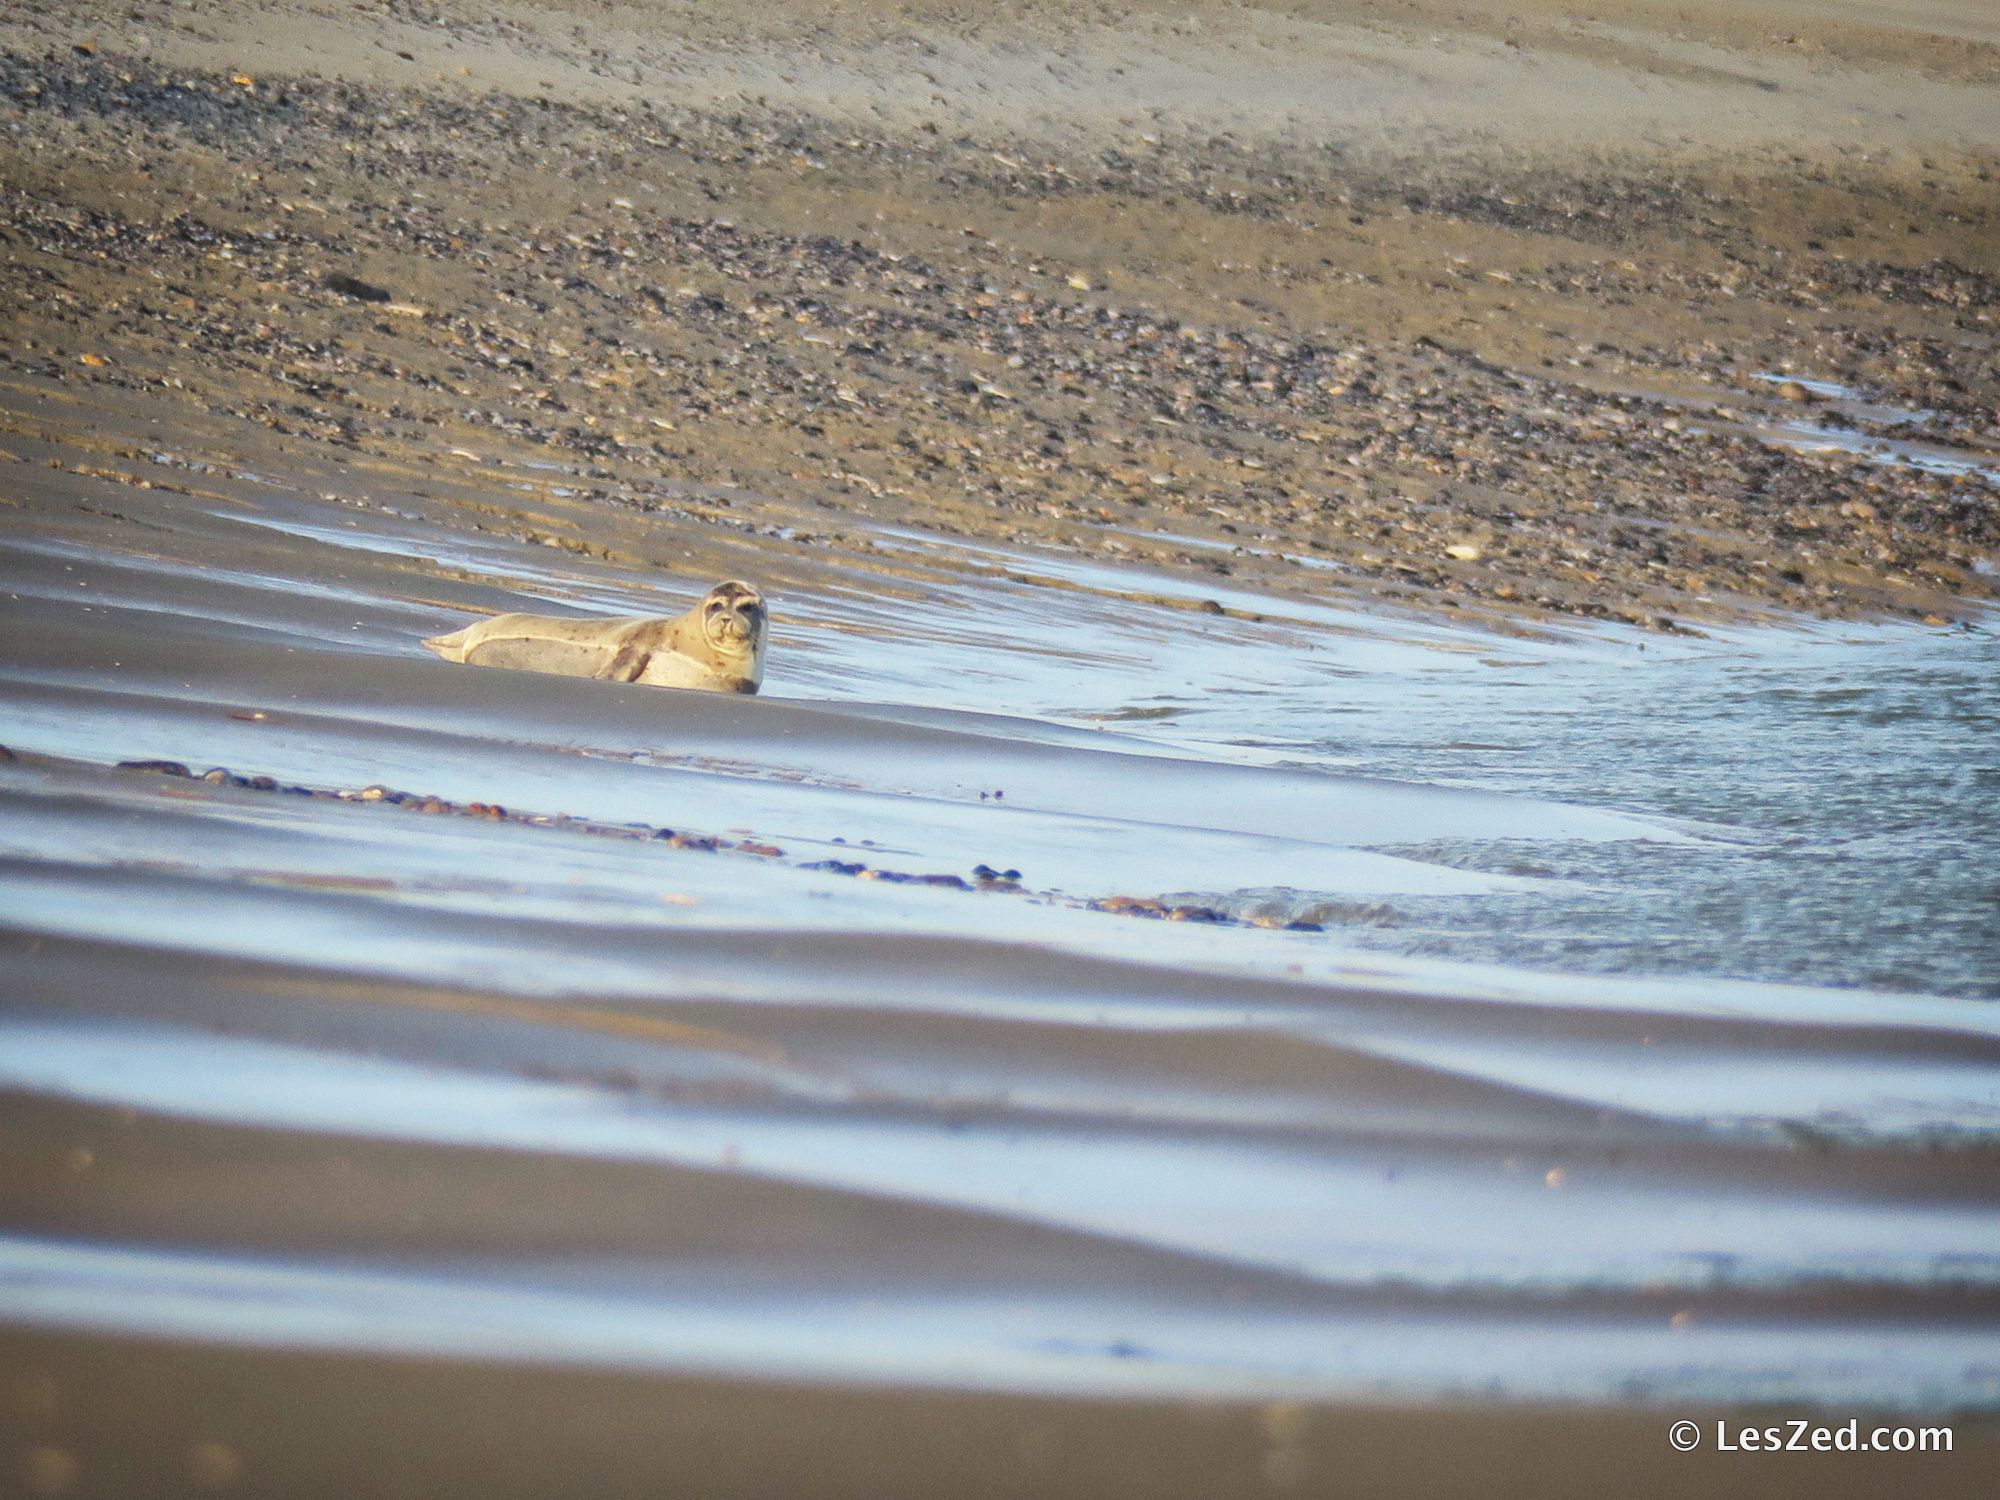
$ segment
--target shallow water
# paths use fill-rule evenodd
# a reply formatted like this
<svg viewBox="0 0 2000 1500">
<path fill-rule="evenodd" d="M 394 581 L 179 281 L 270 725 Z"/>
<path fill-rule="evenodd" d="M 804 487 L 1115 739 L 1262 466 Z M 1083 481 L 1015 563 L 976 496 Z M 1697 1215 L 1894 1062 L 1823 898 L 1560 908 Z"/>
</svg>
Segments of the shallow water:
<svg viewBox="0 0 2000 1500">
<path fill-rule="evenodd" d="M 2000 1407 L 2000 1122 L 1993 826 L 1999 639 L 1989 630 L 1815 627 L 1719 633 L 1707 641 L 1575 629 L 1526 639 L 1361 609 L 1336 595 L 1216 591 L 1115 562 L 872 529 L 771 589 L 778 615 L 765 696 L 677 693 L 448 666 L 415 644 L 456 610 L 671 608 L 760 555 L 693 523 L 605 515 L 619 526 L 682 526 L 698 576 L 666 580 L 496 535 L 380 482 L 366 509 L 308 498 L 332 480 L 147 495 L 45 470 L 21 525 L 0 538 L 0 1324 L 231 1347 L 725 1376 L 729 1379 L 1113 1397 Z M 322 795 L 113 768 L 116 761 L 224 766 Z M 1166 921 L 1096 909 L 1107 897 L 1212 907 L 1237 921 Z M 450 800 L 438 811 L 353 795 L 371 783 Z M 1020 871 L 1019 888 L 898 882 Z M 662 829 L 721 839 L 718 851 L 672 847 Z"/>
<path fill-rule="evenodd" d="M 1564 887 L 1437 902 L 1399 901 L 1361 914 L 1350 934 L 1372 947 L 1564 969 L 1752 978 L 2000 998 L 2000 823 L 1990 811 L 2000 784 L 2000 628 L 1941 629 L 1892 623 L 1716 630 L 1708 641 L 1662 641 L 1624 630 L 1581 631 L 1543 642 L 1368 620 L 1357 611 L 1228 591 L 1226 600 L 1281 624 L 1214 623 L 1135 605 L 1109 619 L 1076 599 L 1068 634 L 1088 646 L 1058 658 L 1007 641 L 1063 606 L 982 598 L 988 641 L 957 640 L 903 604 L 903 651 L 870 650 L 869 692 L 960 707 L 981 697 L 1052 723 L 1114 725 L 1122 738 L 1236 760 L 1499 791 L 1622 811 L 1695 835 L 1691 842 L 1623 841 L 1582 846 L 1487 838 L 1394 841 L 1393 850 L 1433 864 L 1564 881 Z M 1176 889 L 1252 911 L 1339 920 L 1336 896 L 1277 867 L 1250 891 L 1191 878 Z M 1009 568 L 1133 594 L 1167 591 L 1138 571 L 1011 554 Z M 834 646 L 779 677 L 833 693 L 846 685 Z M 1333 628 L 1320 633 L 1287 628 L 1294 620 Z"/>
<path fill-rule="evenodd" d="M 1516 736 L 1502 749 L 1404 760 L 1472 782 L 1698 820 L 1724 836 L 1693 848 L 1603 847 L 1532 864 L 1594 887 L 1526 906 L 1495 898 L 1491 929 L 1469 938 L 1469 949 L 1509 962 L 1630 972 L 1737 974 L 1794 981 L 2000 997 L 2000 829 L 1991 809 L 2000 784 L 2000 634 L 1882 628 L 1759 642 L 1578 685 L 1562 705 L 1537 711 L 1515 700 Z M 1429 846 L 1404 852 L 1454 859 L 1472 868 L 1516 868 L 1504 846 Z"/>
</svg>

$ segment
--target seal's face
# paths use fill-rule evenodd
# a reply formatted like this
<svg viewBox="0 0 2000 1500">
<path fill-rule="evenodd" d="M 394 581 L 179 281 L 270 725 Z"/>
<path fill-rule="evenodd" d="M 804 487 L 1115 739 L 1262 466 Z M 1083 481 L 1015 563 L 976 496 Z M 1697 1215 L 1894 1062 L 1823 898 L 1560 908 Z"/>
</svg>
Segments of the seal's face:
<svg viewBox="0 0 2000 1500">
<path fill-rule="evenodd" d="M 705 597 L 700 608 L 703 638 L 721 656 L 758 660 L 762 656 L 767 628 L 767 611 L 762 595 L 752 586 L 739 580 L 717 584 Z"/>
</svg>

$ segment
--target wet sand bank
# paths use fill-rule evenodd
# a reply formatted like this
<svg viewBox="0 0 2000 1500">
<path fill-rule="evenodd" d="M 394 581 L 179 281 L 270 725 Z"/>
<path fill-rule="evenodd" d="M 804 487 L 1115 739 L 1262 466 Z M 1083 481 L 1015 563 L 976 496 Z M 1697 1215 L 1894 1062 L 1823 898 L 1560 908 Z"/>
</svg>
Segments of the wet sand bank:
<svg viewBox="0 0 2000 1500">
<path fill-rule="evenodd" d="M 1660 1421 L 1617 1411 L 1353 1409 L 1055 1401 L 1028 1397 L 745 1385 L 527 1367 L 326 1358 L 7 1334 L 6 1355 L 48 1375 L 84 1415 L 60 1429 L 77 1449 L 118 1452 L 110 1484 L 163 1492 L 193 1464 L 219 1465 L 187 1435 L 213 1431 L 215 1412 L 240 1413 L 247 1436 L 229 1447 L 243 1473 L 277 1477 L 283 1492 L 308 1495 L 428 1492 L 533 1496 L 584 1488 L 607 1495 L 657 1494 L 663 1473 L 703 1494 L 746 1497 L 798 1492 L 801 1473 L 814 1475 L 813 1492 L 836 1496 L 1185 1495 L 1346 1491 L 1592 1496 L 1608 1485 L 1663 1488 L 1659 1471 L 1720 1496 L 1891 1493 L 1921 1461 L 1926 1485 L 1943 1495 L 1977 1494 L 1991 1463 L 1992 1439 L 1958 1425 L 1956 1454 L 1664 1455 Z M 1689 1408 L 1712 1435 L 1716 1412 Z M 102 1422 L 111 1411 L 133 1413 L 130 1424 Z"/>
<path fill-rule="evenodd" d="M 1435 669 L 1523 674 L 1524 652 L 1638 650 L 1481 636 L 1274 594 L 1231 616 L 1191 612 L 1153 576 L 904 546 L 829 556 L 782 601 L 772 696 L 694 695 L 450 666 L 414 645 L 455 609 L 490 598 L 607 609 L 674 589 L 611 563 L 450 526 L 435 496 L 373 484 L 369 511 L 313 497 L 312 475 L 216 463 L 183 489 L 143 489 L 80 458 L 147 410 L 33 403 L 50 454 L 0 550 L 9 759 L 0 769 L 0 901 L 12 987 L 0 1039 L 8 1134 L 0 1276 L 25 1372 L 17 1448 L 74 1457 L 80 1494 L 172 1482 L 210 1441 L 274 1493 L 328 1493 L 348 1480 L 531 1492 L 557 1466 L 614 1493 L 670 1466 L 726 1493 L 884 1491 L 1315 1492 L 1378 1462 L 1409 1486 L 1475 1461 L 1500 1489 L 1547 1488 L 1547 1445 L 1583 1445 L 1555 1483 L 1680 1486 L 1665 1425 L 1692 1412 L 1954 1413 L 1961 1455 L 1932 1463 L 1936 1484 L 1982 1473 L 1994 1289 L 1996 1024 L 1985 1002 L 1674 978 L 1647 982 L 1421 961 L 1353 946 L 1353 914 L 1411 899 L 1551 901 L 1570 883 L 1385 851 L 1441 838 L 1518 850 L 1707 848 L 1715 831 L 1677 819 L 1343 773 L 1277 744 L 1208 745 L 1129 705 L 1092 638 L 1113 627 L 1213 651 L 1328 648 L 1357 687 Z M 1147 915 L 1187 885 L 1237 892 L 1278 883 L 1314 893 L 1317 931 Z M 1079 650 L 1037 678 L 952 621 L 1019 589 Z M 1066 700 L 1072 711 L 1032 720 L 952 708 L 925 655 Z M 403 1390 L 439 1406 L 384 1418 L 326 1469 L 345 1420 Z M 863 586 L 910 596 L 851 649 Z M 1814 1479 L 1865 1493 L 1883 1472 L 1864 1459 Z M 1217 684 L 1220 722 L 1268 724 Z M 1716 1483 L 1767 1492 L 1768 1474 L 1715 1470 Z M 615 1434 L 595 1404 L 656 1417 Z M 297 1415 L 263 1423 L 267 1379 Z M 160 1360 L 187 1376 L 141 1398 Z"/>
</svg>

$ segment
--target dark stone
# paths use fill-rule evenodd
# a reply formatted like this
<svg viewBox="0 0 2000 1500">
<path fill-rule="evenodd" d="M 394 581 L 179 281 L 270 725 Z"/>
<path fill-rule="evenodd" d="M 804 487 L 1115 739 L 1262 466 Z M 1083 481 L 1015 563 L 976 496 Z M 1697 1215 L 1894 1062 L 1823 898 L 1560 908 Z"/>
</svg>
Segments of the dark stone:
<svg viewBox="0 0 2000 1500">
<path fill-rule="evenodd" d="M 857 876 L 866 868 L 864 864 L 828 859 L 801 865 L 802 870 L 823 871 L 850 876 Z"/>
<path fill-rule="evenodd" d="M 392 300 L 392 294 L 388 289 L 343 273 L 332 273 L 324 278 L 323 284 L 327 289 L 355 300 L 373 303 L 386 303 Z"/>
</svg>

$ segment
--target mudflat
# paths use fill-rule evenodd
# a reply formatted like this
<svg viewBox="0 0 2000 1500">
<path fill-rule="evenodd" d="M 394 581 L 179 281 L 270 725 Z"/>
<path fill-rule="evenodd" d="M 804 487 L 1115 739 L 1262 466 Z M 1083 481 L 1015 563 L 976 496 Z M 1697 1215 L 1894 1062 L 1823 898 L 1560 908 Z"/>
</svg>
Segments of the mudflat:
<svg viewBox="0 0 2000 1500">
<path fill-rule="evenodd" d="M 2000 19 L 1984 4 L 1026 5 L 134 4 L 15 4 L 0 21 L 0 1461 L 35 1494 L 506 1495 L 1986 1494 L 2000 1449 L 2000 1030 L 1989 808 L 1998 696 Z M 757 698 L 448 665 L 420 642 L 494 614 L 679 615 L 719 578 L 750 579 L 773 609 L 767 682 Z M 1887 1451 L 1730 1452 L 1730 1435 L 1796 1421 Z"/>
</svg>

